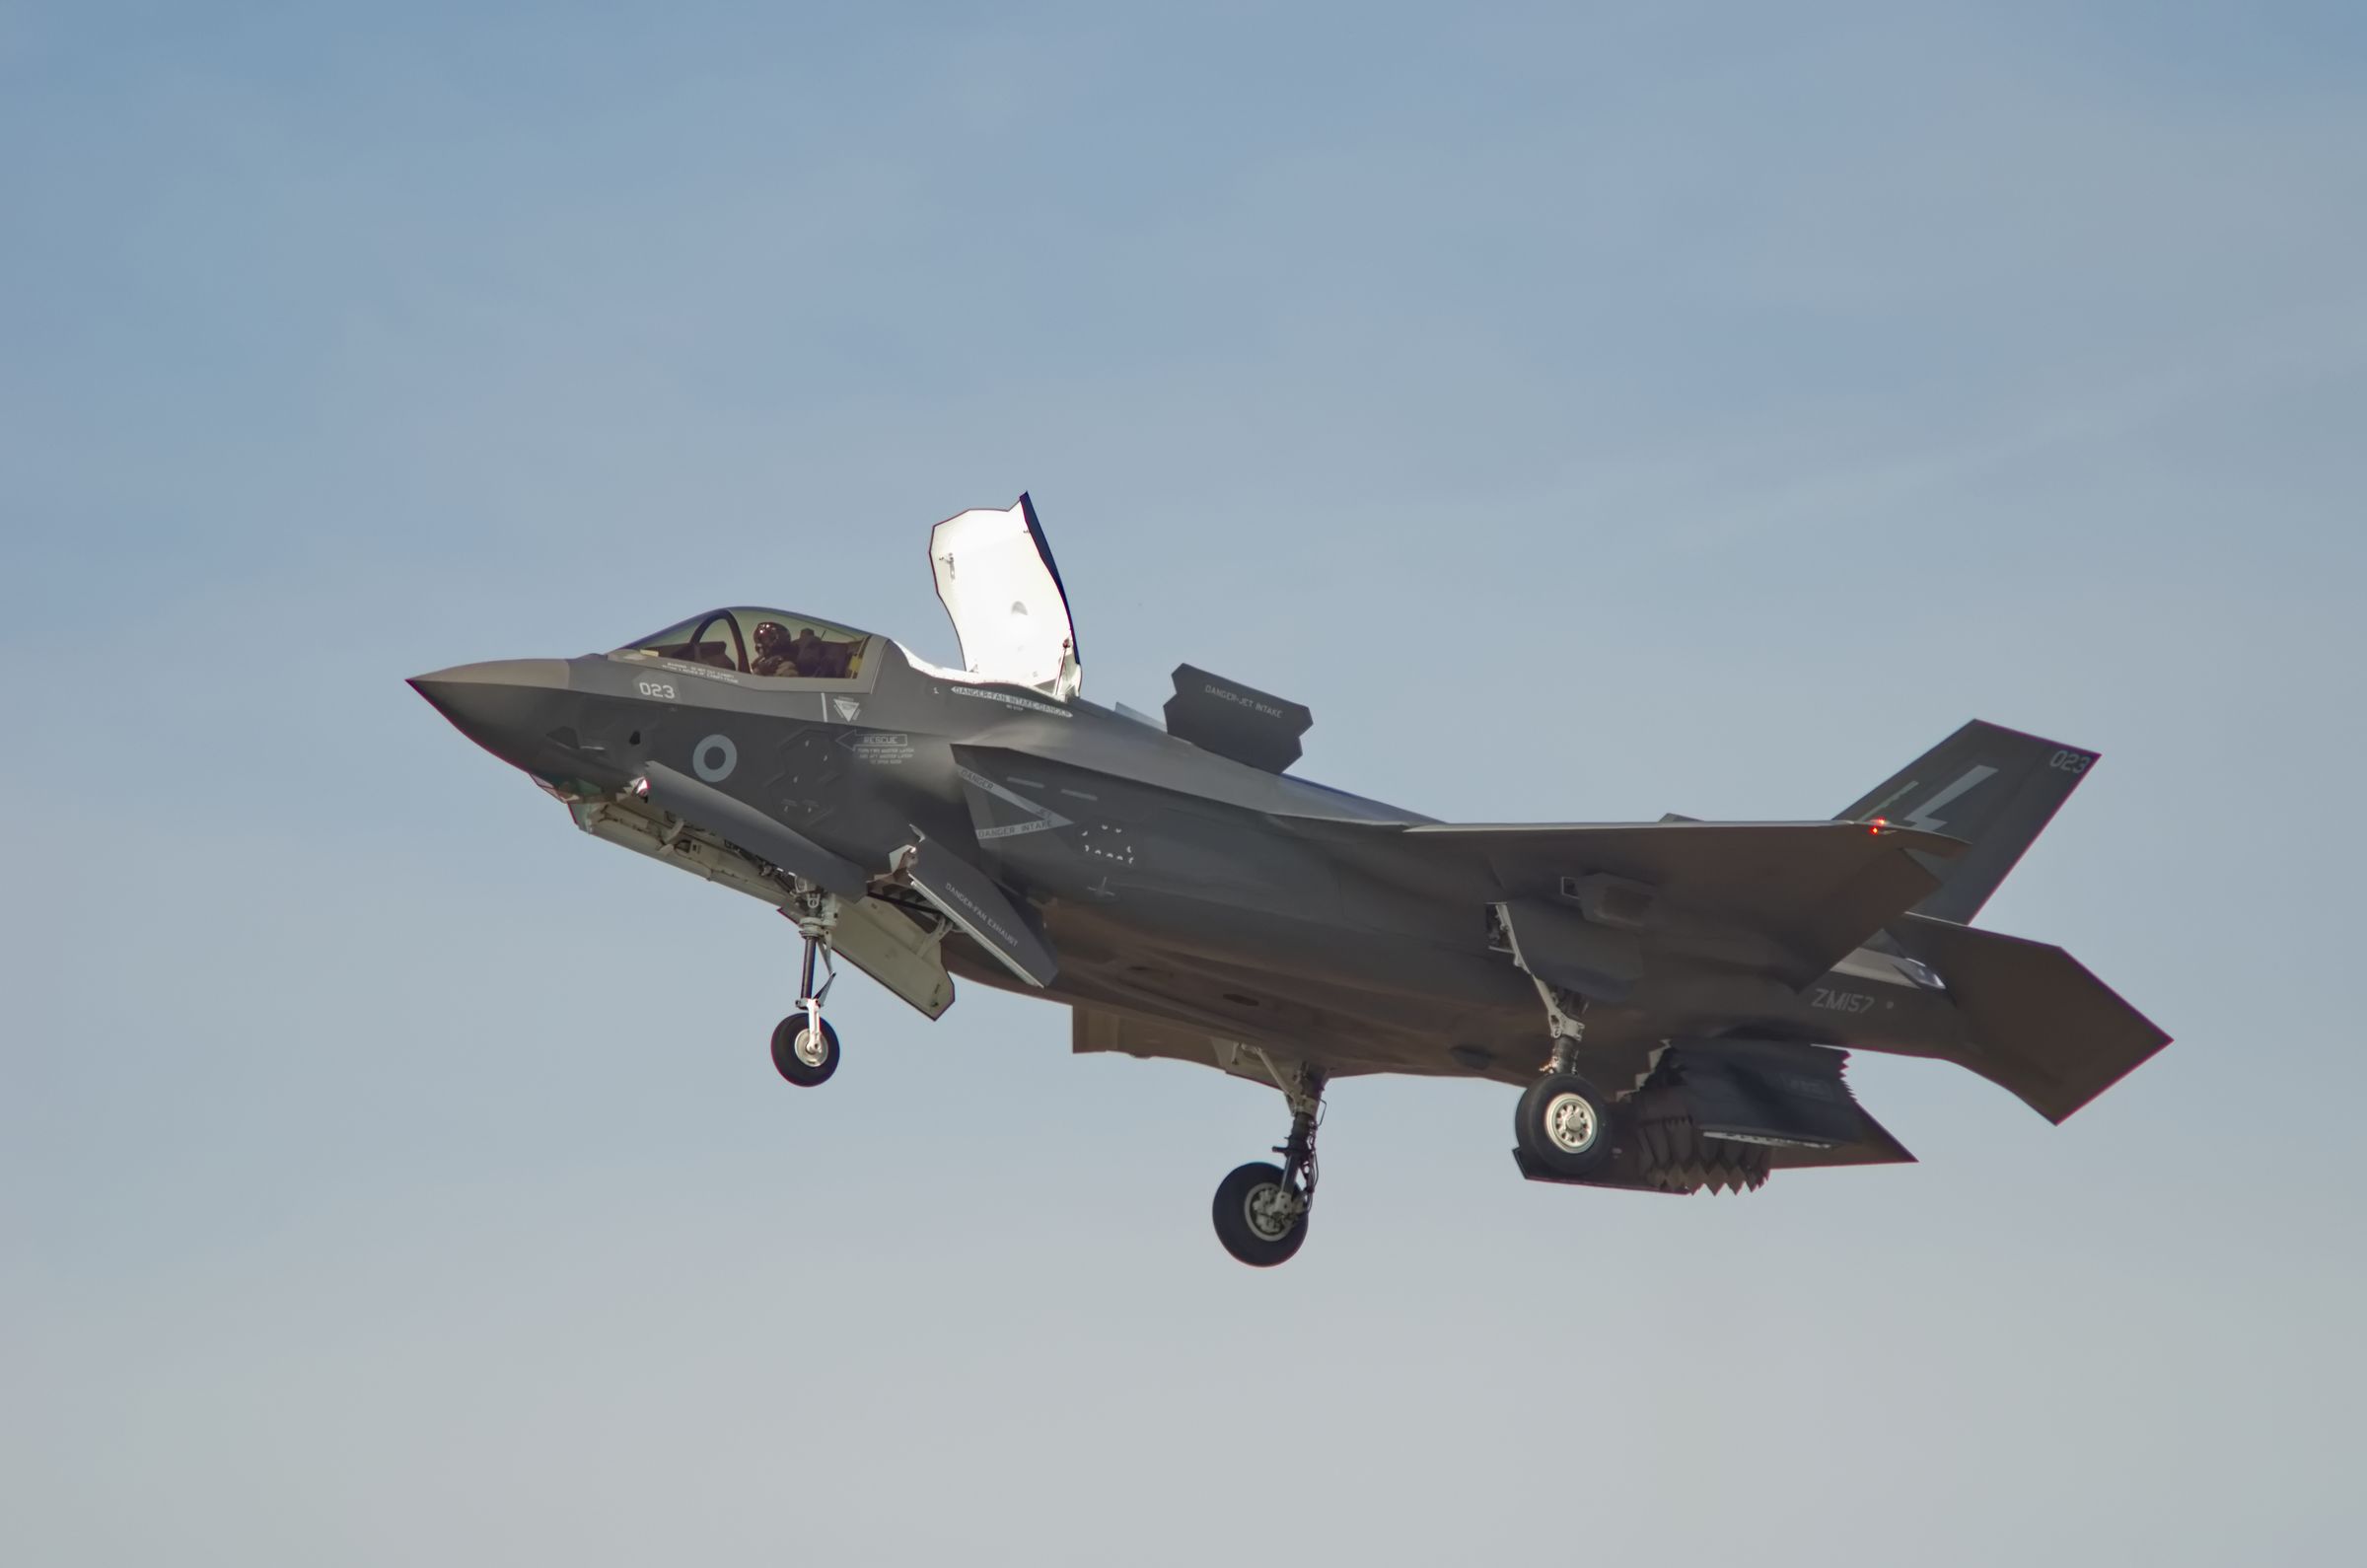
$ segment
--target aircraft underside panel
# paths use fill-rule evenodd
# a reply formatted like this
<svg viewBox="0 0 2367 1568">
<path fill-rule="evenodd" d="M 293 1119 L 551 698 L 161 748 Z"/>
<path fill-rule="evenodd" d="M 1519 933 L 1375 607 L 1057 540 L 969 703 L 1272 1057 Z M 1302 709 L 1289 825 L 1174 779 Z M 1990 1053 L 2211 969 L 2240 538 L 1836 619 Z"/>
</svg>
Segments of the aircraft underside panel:
<svg viewBox="0 0 2367 1568">
<path fill-rule="evenodd" d="M 1539 980 L 1589 999 L 1617 1003 L 1629 997 L 1644 968 L 1644 947 L 1637 933 L 1587 920 L 1579 909 L 1534 897 L 1509 900 L 1493 905 L 1498 927 L 1514 963 Z"/>
<path fill-rule="evenodd" d="M 645 765 L 634 792 L 653 806 L 756 856 L 792 875 L 812 881 L 844 899 L 862 897 L 868 881 L 862 867 L 821 846 L 769 813 L 653 760 Z"/>
<path fill-rule="evenodd" d="M 893 994 L 935 1021 L 955 1000 L 955 984 L 945 965 L 942 944 L 949 925 L 940 922 L 934 931 L 924 929 L 911 915 L 880 898 L 867 898 L 842 907 L 832 943 L 835 952 Z"/>
<path fill-rule="evenodd" d="M 834 936 L 833 950 L 886 989 L 933 1020 L 941 1016 L 955 1000 L 955 985 L 941 953 L 945 927 L 927 931 L 903 910 L 873 896 L 844 902 Z M 777 907 L 783 907 L 787 894 L 780 884 L 759 874 L 746 859 L 712 838 L 630 798 L 571 803 L 570 813 L 579 827 L 592 835 L 736 890 Z"/>
<path fill-rule="evenodd" d="M 578 827 L 589 834 L 778 906 L 785 895 L 779 885 L 763 876 L 754 865 L 713 836 L 693 829 L 633 798 L 583 800 L 569 803 L 570 816 Z"/>
<path fill-rule="evenodd" d="M 1035 918 L 997 887 L 993 880 L 953 850 L 935 841 L 924 841 L 905 852 L 899 868 L 913 888 L 974 942 L 1021 979 L 1038 988 L 1049 983 L 1059 966 Z"/>
<path fill-rule="evenodd" d="M 1218 1064 L 1219 1037 L 1199 1028 L 1102 1008 L 1072 1005 L 1072 1051 L 1077 1053 L 1115 1052 L 1142 1058 L 1163 1058 L 1213 1066 Z"/>
</svg>

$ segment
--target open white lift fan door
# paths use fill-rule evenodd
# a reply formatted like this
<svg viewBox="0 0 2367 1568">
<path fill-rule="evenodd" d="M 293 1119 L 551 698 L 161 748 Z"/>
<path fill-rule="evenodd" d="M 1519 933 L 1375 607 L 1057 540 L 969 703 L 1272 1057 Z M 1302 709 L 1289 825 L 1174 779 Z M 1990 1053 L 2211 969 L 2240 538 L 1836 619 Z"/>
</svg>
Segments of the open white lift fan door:
<svg viewBox="0 0 2367 1568">
<path fill-rule="evenodd" d="M 1057 570 L 1027 494 L 1008 510 L 972 509 L 936 525 L 931 536 L 932 568 L 939 597 L 955 626 L 968 671 L 983 679 L 1033 687 L 1065 701 L 1082 687 L 1072 620 Z"/>
</svg>

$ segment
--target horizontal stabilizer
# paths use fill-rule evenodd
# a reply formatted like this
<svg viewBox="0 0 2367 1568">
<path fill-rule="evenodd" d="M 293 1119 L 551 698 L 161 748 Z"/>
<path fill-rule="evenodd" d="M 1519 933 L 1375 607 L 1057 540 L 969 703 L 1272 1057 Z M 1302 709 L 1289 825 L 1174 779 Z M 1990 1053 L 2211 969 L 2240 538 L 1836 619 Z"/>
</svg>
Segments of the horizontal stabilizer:
<svg viewBox="0 0 2367 1568">
<path fill-rule="evenodd" d="M 898 853 L 897 864 L 916 890 L 998 962 L 1028 983 L 1041 988 L 1057 973 L 1057 962 L 1035 921 L 984 873 L 937 841 L 924 840 Z"/>
<path fill-rule="evenodd" d="M 1974 1048 L 1957 1060 L 2016 1095 L 2051 1121 L 2060 1122 L 2170 1042 L 2169 1036 L 2060 948 L 1910 914 L 1893 924 L 1891 931 L 1907 954 L 1935 971 L 1967 1022 Z"/>
<path fill-rule="evenodd" d="M 1174 672 L 1176 693 L 1164 706 L 1168 732 L 1204 749 L 1269 772 L 1282 773 L 1303 754 L 1299 740 L 1313 724 L 1309 708 L 1184 664 Z"/>
</svg>

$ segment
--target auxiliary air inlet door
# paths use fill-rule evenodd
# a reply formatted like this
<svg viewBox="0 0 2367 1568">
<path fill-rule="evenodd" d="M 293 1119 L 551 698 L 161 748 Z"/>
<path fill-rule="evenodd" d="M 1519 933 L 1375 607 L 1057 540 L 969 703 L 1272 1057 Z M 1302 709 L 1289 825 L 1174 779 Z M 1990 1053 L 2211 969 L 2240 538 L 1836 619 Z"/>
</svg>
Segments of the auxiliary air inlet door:
<svg viewBox="0 0 2367 1568">
<path fill-rule="evenodd" d="M 1051 552 L 1026 494 L 1009 510 L 972 509 L 936 525 L 931 536 L 931 558 L 937 593 L 955 626 L 968 670 L 982 679 L 1034 687 L 1063 700 L 1076 695 L 1082 683 L 1069 608 Z"/>
</svg>

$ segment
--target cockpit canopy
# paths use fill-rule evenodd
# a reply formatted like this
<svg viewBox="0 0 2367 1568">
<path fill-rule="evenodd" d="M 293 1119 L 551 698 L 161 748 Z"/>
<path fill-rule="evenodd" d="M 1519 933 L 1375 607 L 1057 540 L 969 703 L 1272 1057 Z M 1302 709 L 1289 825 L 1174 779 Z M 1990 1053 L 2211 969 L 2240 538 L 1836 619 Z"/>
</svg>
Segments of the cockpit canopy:
<svg viewBox="0 0 2367 1568">
<path fill-rule="evenodd" d="M 757 607 L 714 609 L 613 651 L 618 655 L 681 661 L 756 677 L 813 680 L 854 680 L 862 676 L 864 661 L 874 639 L 870 635 L 790 611 Z"/>
</svg>

